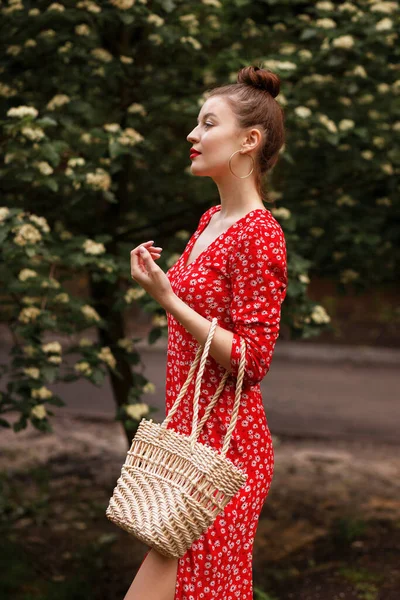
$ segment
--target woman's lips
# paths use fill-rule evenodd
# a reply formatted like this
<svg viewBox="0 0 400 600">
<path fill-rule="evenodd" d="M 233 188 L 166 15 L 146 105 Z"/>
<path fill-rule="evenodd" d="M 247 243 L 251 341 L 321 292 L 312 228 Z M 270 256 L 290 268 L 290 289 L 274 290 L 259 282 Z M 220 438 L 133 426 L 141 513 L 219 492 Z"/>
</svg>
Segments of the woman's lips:
<svg viewBox="0 0 400 600">
<path fill-rule="evenodd" d="M 191 152 L 190 154 L 190 158 L 193 159 L 201 154 L 202 153 L 195 152 Z"/>
</svg>

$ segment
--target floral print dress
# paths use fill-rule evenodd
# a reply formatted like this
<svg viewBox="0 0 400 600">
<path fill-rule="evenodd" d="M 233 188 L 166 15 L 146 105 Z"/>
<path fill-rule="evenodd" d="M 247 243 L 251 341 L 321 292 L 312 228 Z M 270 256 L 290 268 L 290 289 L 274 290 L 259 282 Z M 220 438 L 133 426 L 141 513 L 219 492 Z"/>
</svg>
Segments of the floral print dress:
<svg viewBox="0 0 400 600">
<path fill-rule="evenodd" d="M 274 467 L 274 452 L 260 389 L 260 382 L 268 372 L 279 331 L 281 306 L 286 294 L 287 284 L 286 247 L 282 228 L 267 209 L 256 209 L 241 218 L 220 235 L 196 258 L 187 264 L 195 242 L 207 226 L 213 214 L 222 209 L 220 204 L 206 210 L 179 260 L 166 272 L 173 290 L 187 305 L 207 319 L 218 318 L 218 325 L 234 333 L 230 357 L 231 371 L 221 395 L 197 441 L 221 450 L 233 406 L 240 355 L 240 337 L 246 340 L 246 362 L 238 420 L 227 455 L 235 464 L 248 472 L 247 481 L 209 528 L 179 560 L 174 600 L 253 600 L 252 563 L 253 544 L 261 510 L 270 488 Z M 186 379 L 198 347 L 198 341 L 168 312 L 168 342 L 166 380 L 166 415 L 170 409 Z M 226 369 L 208 354 L 202 382 L 199 411 L 199 422 Z M 187 435 L 191 434 L 192 406 L 195 381 L 194 377 L 183 400 L 168 427 Z"/>
</svg>

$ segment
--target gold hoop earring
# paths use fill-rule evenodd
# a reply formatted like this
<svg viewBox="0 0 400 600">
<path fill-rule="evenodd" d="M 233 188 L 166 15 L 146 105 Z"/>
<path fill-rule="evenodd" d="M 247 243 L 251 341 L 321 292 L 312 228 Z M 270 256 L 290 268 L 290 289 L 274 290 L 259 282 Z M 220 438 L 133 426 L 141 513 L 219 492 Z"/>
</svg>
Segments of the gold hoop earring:
<svg viewBox="0 0 400 600">
<path fill-rule="evenodd" d="M 252 174 L 254 170 L 254 167 L 255 163 L 254 158 L 250 155 L 248 154 L 252 161 L 252 168 L 249 174 L 248 174 L 244 176 L 237 176 L 233 171 L 231 167 L 231 161 L 233 156 L 239 152 L 241 152 L 241 150 L 236 150 L 231 156 L 229 160 L 229 166 L 230 170 L 235 177 L 240 178 L 246 178 Z"/>
</svg>

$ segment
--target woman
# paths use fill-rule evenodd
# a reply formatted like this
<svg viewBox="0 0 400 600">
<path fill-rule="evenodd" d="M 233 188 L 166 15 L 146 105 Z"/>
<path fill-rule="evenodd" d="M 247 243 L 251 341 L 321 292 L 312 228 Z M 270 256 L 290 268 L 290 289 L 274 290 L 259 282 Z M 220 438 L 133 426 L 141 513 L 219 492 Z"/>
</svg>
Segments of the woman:
<svg viewBox="0 0 400 600">
<path fill-rule="evenodd" d="M 248 473 L 247 481 L 209 528 L 179 560 L 166 558 L 153 549 L 149 550 L 124 600 L 252 600 L 252 549 L 260 512 L 269 490 L 273 474 L 274 454 L 260 390 L 260 382 L 268 371 L 279 332 L 280 313 L 287 287 L 286 248 L 282 228 L 263 204 L 261 176 L 275 165 L 284 142 L 284 119 L 282 110 L 274 98 L 279 92 L 280 80 L 275 74 L 257 67 L 246 67 L 239 71 L 237 83 L 211 90 L 201 109 L 197 125 L 186 138 L 191 144 L 191 170 L 194 175 L 211 177 L 217 185 L 221 202 L 205 212 L 179 260 L 165 274 L 156 263 L 162 249 L 154 246 L 152 239 L 131 251 L 131 275 L 168 313 L 168 344 L 166 394 L 166 415 L 171 408 L 185 380 L 199 344 L 204 346 L 212 318 L 217 317 L 218 321 L 204 371 L 199 413 L 200 420 L 225 371 L 231 371 L 220 398 L 197 440 L 220 450 L 232 409 L 239 362 L 241 336 L 246 340 L 246 365 L 238 420 L 227 456 Z M 169 426 L 184 434 L 190 434 L 194 380 Z"/>
</svg>

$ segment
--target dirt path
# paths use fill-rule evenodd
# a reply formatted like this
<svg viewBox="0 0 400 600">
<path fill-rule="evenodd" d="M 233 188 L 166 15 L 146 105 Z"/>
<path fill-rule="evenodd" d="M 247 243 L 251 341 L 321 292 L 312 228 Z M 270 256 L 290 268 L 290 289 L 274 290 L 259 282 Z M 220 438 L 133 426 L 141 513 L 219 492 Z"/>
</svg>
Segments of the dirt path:
<svg viewBox="0 0 400 600">
<path fill-rule="evenodd" d="M 358 442 L 284 438 L 274 437 L 275 471 L 271 489 L 261 515 L 254 547 L 254 587 L 271 590 L 269 598 L 307 600 L 359 599 L 364 600 L 398 600 L 393 591 L 400 588 L 400 573 L 397 567 L 400 548 L 400 454 L 398 446 Z M 1 432 L 0 446 L 3 493 L 10 499 L 8 519 L 14 541 L 20 540 L 37 561 L 39 572 L 61 583 L 73 572 L 73 559 L 75 551 L 89 543 L 106 544 L 113 540 L 118 542 L 108 547 L 104 576 L 107 582 L 93 599 L 118 598 L 134 575 L 146 548 L 107 521 L 104 512 L 127 450 L 125 439 L 118 423 L 90 419 L 86 420 L 65 416 L 54 419 L 54 434 L 43 435 L 31 428 L 16 435 L 10 431 Z M 41 507 L 38 513 L 32 514 L 19 508 L 33 502 Z M 397 562 L 380 546 L 390 543 Z M 378 581 L 383 569 L 389 570 L 385 583 Z M 378 579 L 367 579 L 376 570 Z M 59 550 L 53 557 L 54 543 Z M 39 501 L 44 495 L 46 500 L 42 506 Z M 24 597 L 13 594 L 17 600 Z"/>
</svg>

